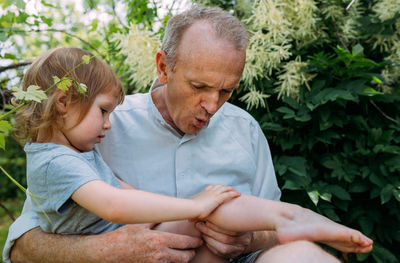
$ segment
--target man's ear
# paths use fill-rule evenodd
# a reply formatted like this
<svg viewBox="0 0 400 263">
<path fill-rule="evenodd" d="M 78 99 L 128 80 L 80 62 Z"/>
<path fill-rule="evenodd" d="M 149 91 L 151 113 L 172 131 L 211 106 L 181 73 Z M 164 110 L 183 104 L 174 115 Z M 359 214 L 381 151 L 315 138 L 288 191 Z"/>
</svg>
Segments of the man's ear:
<svg viewBox="0 0 400 263">
<path fill-rule="evenodd" d="M 59 113 L 63 115 L 67 113 L 68 102 L 68 98 L 67 93 L 64 92 L 60 90 L 57 90 L 55 96 L 55 101 L 56 107 Z"/>
<path fill-rule="evenodd" d="M 166 62 L 167 56 L 164 50 L 159 50 L 156 55 L 156 62 L 158 78 L 161 84 L 166 84 L 167 82 L 167 67 Z"/>
</svg>

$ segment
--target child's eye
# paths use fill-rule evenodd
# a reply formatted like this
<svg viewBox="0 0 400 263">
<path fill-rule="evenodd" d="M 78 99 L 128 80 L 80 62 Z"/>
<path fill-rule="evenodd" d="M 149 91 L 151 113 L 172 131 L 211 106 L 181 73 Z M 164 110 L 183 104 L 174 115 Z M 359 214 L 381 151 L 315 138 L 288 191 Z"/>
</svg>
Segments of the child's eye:
<svg viewBox="0 0 400 263">
<path fill-rule="evenodd" d="M 104 114 L 108 112 L 106 109 L 102 108 L 101 109 L 102 114 Z"/>
</svg>

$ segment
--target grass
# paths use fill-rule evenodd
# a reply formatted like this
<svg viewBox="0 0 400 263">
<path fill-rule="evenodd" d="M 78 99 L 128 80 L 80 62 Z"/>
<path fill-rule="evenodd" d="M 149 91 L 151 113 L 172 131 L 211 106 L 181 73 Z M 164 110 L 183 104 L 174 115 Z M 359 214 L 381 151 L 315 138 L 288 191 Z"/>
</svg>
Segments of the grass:
<svg viewBox="0 0 400 263">
<path fill-rule="evenodd" d="M 7 236 L 9 227 L 12 223 L 13 221 L 2 207 L 0 207 L 0 252 L 1 256 Z M 21 212 L 24 200 L 22 199 L 14 199 L 10 200 L 2 201 L 1 202 L 12 214 L 15 218 L 19 216 L 20 212 Z M 2 257 L 0 256 L 0 262 L 4 262 L 1 259 Z"/>
</svg>

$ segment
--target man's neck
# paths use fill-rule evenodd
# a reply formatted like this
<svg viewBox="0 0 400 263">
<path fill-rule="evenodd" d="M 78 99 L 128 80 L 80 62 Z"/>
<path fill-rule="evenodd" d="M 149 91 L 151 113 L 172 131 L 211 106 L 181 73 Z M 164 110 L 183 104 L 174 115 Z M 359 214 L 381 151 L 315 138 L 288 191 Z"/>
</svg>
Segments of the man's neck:
<svg viewBox="0 0 400 263">
<path fill-rule="evenodd" d="M 152 98 L 153 102 L 163 118 L 171 127 L 173 127 L 182 137 L 185 133 L 178 128 L 173 121 L 169 113 L 168 108 L 166 102 L 166 94 L 165 96 L 166 89 L 166 85 L 165 85 L 161 87 L 152 92 L 151 93 Z"/>
</svg>

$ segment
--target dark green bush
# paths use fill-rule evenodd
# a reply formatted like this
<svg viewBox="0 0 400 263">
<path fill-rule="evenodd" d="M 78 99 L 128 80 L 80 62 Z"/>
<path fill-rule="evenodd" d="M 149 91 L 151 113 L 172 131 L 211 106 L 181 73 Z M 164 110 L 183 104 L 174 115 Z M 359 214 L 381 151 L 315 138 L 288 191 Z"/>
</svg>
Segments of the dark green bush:
<svg viewBox="0 0 400 263">
<path fill-rule="evenodd" d="M 6 137 L 7 152 L 0 149 L 0 165 L 15 179 L 21 184 L 26 187 L 26 166 L 25 154 L 21 146 L 14 140 L 10 137 Z M 23 198 L 26 194 L 18 188 L 13 182 L 2 173 L 1 172 L 0 179 L 0 201 L 12 198 Z"/>
<path fill-rule="evenodd" d="M 377 91 L 370 86 L 371 79 L 386 63 L 379 64 L 365 58 L 362 53 L 350 52 L 338 48 L 329 55 L 321 52 L 311 57 L 308 72 L 318 73 L 309 91 L 305 86 L 301 90 L 299 100 L 288 97 L 278 99 L 275 94 L 268 98 L 268 108 L 250 111 L 258 120 L 269 141 L 278 179 L 283 192 L 282 200 L 310 208 L 336 221 L 360 230 L 375 240 L 373 252 L 368 255 L 351 255 L 349 261 L 382 262 L 397 262 L 400 257 L 399 245 L 400 240 L 400 94 L 398 90 L 390 94 L 384 94 Z M 258 84 L 271 87 L 270 80 L 264 80 Z M 244 107 L 236 98 L 234 102 Z M 362 50 L 359 45 L 353 50 Z"/>
</svg>

